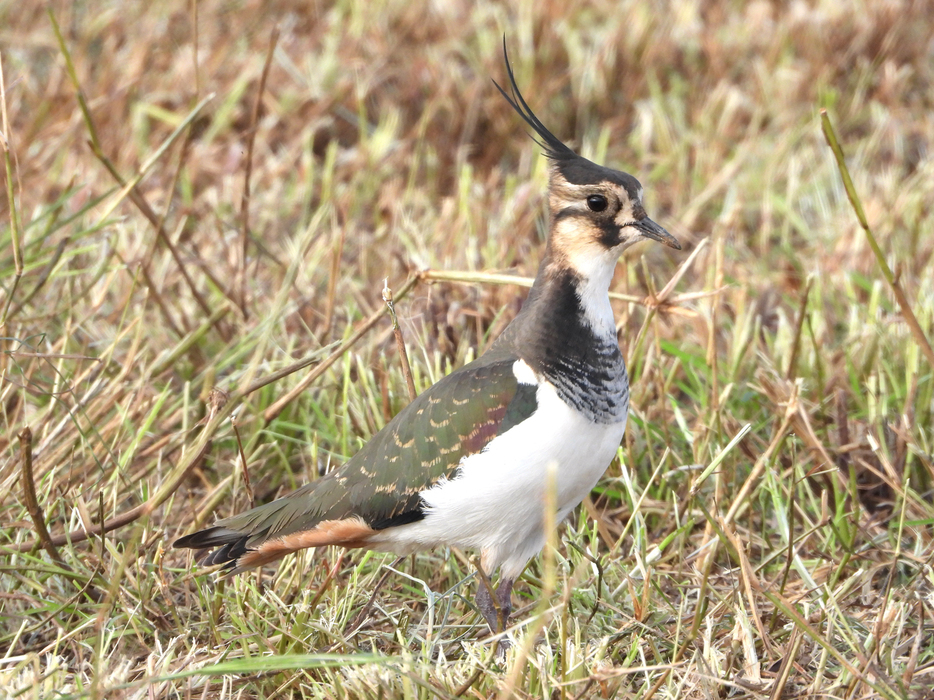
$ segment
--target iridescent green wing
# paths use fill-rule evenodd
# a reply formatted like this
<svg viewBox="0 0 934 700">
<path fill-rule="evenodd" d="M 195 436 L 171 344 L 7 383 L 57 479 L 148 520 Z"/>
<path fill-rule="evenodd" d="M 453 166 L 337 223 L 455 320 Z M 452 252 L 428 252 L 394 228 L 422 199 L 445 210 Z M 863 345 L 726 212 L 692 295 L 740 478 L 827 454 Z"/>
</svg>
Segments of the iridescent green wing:
<svg viewBox="0 0 934 700">
<path fill-rule="evenodd" d="M 495 437 L 531 415 L 536 407 L 536 387 L 518 383 L 513 370 L 516 357 L 502 356 L 485 356 L 438 381 L 404 409 L 340 469 L 278 500 L 243 514 L 221 521 L 217 525 L 251 533 L 247 547 L 269 538 L 310 529 L 323 520 L 337 520 L 357 515 L 375 530 L 419 520 L 422 516 L 420 493 L 443 478 L 453 478 L 462 458 L 480 451 Z"/>
</svg>

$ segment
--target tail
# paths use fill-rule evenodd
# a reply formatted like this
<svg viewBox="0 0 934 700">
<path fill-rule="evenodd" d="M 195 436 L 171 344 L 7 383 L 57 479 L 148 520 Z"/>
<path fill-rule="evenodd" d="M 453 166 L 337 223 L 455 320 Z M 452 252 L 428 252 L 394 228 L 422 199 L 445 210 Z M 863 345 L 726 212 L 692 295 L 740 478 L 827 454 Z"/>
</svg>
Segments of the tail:
<svg viewBox="0 0 934 700">
<path fill-rule="evenodd" d="M 194 549 L 200 553 L 205 550 L 215 548 L 207 553 L 200 563 L 205 566 L 223 565 L 222 569 L 228 575 L 233 575 L 247 569 L 238 566 L 238 561 L 252 550 L 247 547 L 247 543 L 250 538 L 250 534 L 224 527 L 215 526 L 188 535 L 175 540 L 172 547 Z"/>
<path fill-rule="evenodd" d="M 274 507 L 286 498 L 271 503 L 222 521 L 214 526 L 180 538 L 173 543 L 173 547 L 200 550 L 212 549 L 201 562 L 206 566 L 221 565 L 224 576 L 232 576 L 242 572 L 280 559 L 289 554 L 306 548 L 330 545 L 340 545 L 350 548 L 367 547 L 369 539 L 377 532 L 356 515 L 334 520 L 321 520 L 310 524 L 292 521 L 282 521 L 282 507 Z"/>
</svg>

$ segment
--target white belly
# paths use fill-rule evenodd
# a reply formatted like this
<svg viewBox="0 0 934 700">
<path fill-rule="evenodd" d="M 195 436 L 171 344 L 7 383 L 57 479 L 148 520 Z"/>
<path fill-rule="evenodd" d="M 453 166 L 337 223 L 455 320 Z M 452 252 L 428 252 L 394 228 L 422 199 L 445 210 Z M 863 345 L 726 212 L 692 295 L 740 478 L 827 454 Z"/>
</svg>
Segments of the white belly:
<svg viewBox="0 0 934 700">
<path fill-rule="evenodd" d="M 378 548 L 403 552 L 443 545 L 481 549 L 483 567 L 489 574 L 502 564 L 504 576 L 516 577 L 544 544 L 546 534 L 544 529 L 548 482 L 554 483 L 557 510 L 555 522 L 562 520 L 591 490 L 612 460 L 623 437 L 626 420 L 607 425 L 594 424 L 574 411 L 560 399 L 551 384 L 542 384 L 537 391 L 537 409 L 532 416 L 491 441 L 483 451 L 463 459 L 455 478 L 442 481 L 421 494 L 428 507 L 425 518 L 417 522 L 384 530 L 369 541 Z"/>
</svg>

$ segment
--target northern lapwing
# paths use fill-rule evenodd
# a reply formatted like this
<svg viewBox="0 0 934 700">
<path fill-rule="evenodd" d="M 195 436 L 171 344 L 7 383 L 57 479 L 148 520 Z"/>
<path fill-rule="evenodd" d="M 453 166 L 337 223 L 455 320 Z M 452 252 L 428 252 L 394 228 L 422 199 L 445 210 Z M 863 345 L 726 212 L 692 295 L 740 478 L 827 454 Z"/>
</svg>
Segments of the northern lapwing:
<svg viewBox="0 0 934 700">
<path fill-rule="evenodd" d="M 629 386 L 608 293 L 616 263 L 625 249 L 646 238 L 680 250 L 677 240 L 645 214 L 642 185 L 631 175 L 599 165 L 578 155 L 551 133 L 533 113 L 519 91 L 507 55 L 506 66 L 513 97 L 493 81 L 499 91 L 535 133 L 549 161 L 550 234 L 536 279 L 522 310 L 480 358 L 445 377 L 412 401 L 342 467 L 283 497 L 176 540 L 175 548 L 212 549 L 202 563 L 223 566 L 230 575 L 271 562 L 304 548 L 332 545 L 406 553 L 442 546 L 479 550 L 484 574 L 501 573 L 495 593 L 481 580 L 475 602 L 494 633 L 502 632 L 510 614 L 512 584 L 546 542 L 546 522 L 558 523 L 589 494 L 616 454 L 628 419 Z M 549 501 L 558 511 L 547 518 L 544 508 Z"/>
</svg>

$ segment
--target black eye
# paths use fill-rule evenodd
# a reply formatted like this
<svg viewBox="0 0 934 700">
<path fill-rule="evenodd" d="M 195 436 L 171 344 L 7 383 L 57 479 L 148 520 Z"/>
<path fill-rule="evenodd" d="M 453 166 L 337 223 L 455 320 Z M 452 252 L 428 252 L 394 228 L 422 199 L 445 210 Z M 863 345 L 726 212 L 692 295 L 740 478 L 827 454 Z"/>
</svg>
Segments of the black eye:
<svg viewBox="0 0 934 700">
<path fill-rule="evenodd" d="M 594 212 L 602 212 L 606 210 L 608 205 L 606 197 L 602 195 L 595 194 L 587 197 L 587 204 L 590 210 Z"/>
</svg>

